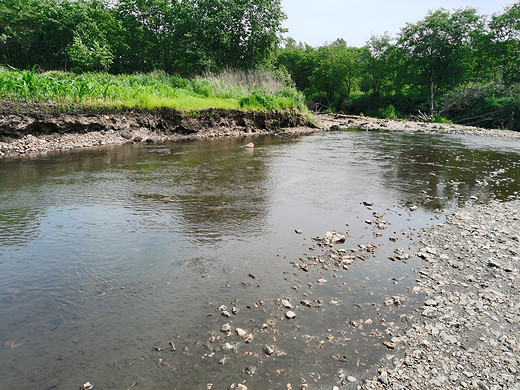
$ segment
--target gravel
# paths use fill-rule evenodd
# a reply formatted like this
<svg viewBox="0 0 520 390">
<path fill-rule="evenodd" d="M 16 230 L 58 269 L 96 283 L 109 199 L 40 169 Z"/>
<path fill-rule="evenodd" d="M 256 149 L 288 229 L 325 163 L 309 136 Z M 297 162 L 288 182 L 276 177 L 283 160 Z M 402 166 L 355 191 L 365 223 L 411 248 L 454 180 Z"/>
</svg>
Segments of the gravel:
<svg viewBox="0 0 520 390">
<path fill-rule="evenodd" d="M 422 233 L 420 239 L 423 247 L 418 254 L 424 261 L 417 273 L 417 283 L 413 290 L 415 294 L 420 294 L 423 303 L 415 308 L 412 314 L 403 316 L 402 320 L 408 325 L 392 333 L 392 340 L 397 346 L 395 353 L 387 355 L 379 367 L 376 375 L 360 385 L 346 383 L 343 388 L 348 389 L 520 389 L 520 277 L 519 264 L 520 200 L 514 200 L 507 203 L 491 202 L 487 204 L 468 203 L 448 216 L 445 223 L 433 226 Z"/>
</svg>

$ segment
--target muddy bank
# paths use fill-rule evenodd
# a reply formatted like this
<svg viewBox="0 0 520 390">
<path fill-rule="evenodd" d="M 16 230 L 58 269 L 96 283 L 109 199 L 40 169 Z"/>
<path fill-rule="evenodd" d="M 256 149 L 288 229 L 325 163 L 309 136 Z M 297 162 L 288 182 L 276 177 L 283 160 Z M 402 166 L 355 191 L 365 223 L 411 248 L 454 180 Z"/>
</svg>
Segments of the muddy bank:
<svg viewBox="0 0 520 390">
<path fill-rule="evenodd" d="M 392 332 L 392 342 L 395 346 L 395 352 L 389 352 L 373 378 L 364 382 L 362 389 L 520 389 L 520 235 L 520 200 L 515 200 L 508 203 L 468 204 L 448 217 L 445 223 L 437 225 L 424 231 L 420 239 L 423 247 L 418 254 L 423 260 L 423 264 L 417 271 L 417 283 L 412 292 L 421 298 L 422 303 L 411 314 L 402 316 L 403 327 Z M 344 388 L 357 388 L 347 384 Z"/>
<path fill-rule="evenodd" d="M 0 107 L 0 157 L 16 154 L 23 154 L 56 150 L 65 150 L 111 144 L 138 143 L 158 143 L 186 139 L 209 137 L 273 134 L 297 134 L 319 130 L 318 126 L 311 120 L 297 111 L 265 111 L 208 109 L 194 112 L 184 112 L 171 109 L 144 110 L 124 109 L 115 111 L 86 109 L 77 108 L 75 112 L 63 113 L 51 104 L 26 104 L 7 102 L 1 102 Z"/>
</svg>

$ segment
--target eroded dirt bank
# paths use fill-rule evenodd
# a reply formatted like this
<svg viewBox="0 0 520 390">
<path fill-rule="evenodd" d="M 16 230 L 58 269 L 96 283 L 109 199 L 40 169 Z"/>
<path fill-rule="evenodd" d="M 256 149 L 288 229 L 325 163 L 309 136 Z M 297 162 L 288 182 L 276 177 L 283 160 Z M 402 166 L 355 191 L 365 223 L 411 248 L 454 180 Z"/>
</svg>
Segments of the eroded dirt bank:
<svg viewBox="0 0 520 390">
<path fill-rule="evenodd" d="M 81 110 L 71 113 L 58 113 L 51 104 L 25 104 L 6 102 L 0 102 L 0 157 L 11 155 L 74 149 L 94 146 L 135 142 L 156 143 L 186 139 L 230 136 L 272 134 L 297 134 L 307 132 L 318 131 L 319 127 L 312 120 L 296 111 L 268 111 L 232 110 L 208 109 L 195 112 L 183 112 L 171 109 L 101 111 Z"/>
<path fill-rule="evenodd" d="M 319 131 L 357 129 L 365 130 L 438 132 L 449 133 L 480 134 L 490 136 L 520 138 L 520 132 L 494 129 L 487 129 L 449 124 L 442 124 L 395 120 L 388 120 L 337 114 L 322 115 L 312 118 L 297 111 L 252 111 L 209 109 L 188 113 L 170 109 L 145 110 L 123 109 L 116 111 L 90 110 L 77 108 L 75 112 L 66 113 L 60 112 L 53 104 L 31 104 L 8 102 L 0 102 L 0 157 L 90 147 L 113 144 L 136 143 L 159 143 L 187 139 L 234 136 L 276 134 L 299 134 Z"/>
</svg>

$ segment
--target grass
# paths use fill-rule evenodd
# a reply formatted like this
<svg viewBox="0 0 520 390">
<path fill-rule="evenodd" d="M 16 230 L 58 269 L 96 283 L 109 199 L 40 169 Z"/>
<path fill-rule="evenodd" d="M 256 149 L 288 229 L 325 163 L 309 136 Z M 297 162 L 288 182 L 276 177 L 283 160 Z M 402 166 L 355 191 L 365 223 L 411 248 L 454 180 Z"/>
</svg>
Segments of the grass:
<svg viewBox="0 0 520 390">
<path fill-rule="evenodd" d="M 164 107 L 192 110 L 202 109 L 210 107 L 226 109 L 282 109 L 298 109 L 306 112 L 303 94 L 299 92 L 281 77 L 272 72 L 262 70 L 247 72 L 228 71 L 218 75 L 207 75 L 189 79 L 168 75 L 162 72 L 154 72 L 149 74 L 115 75 L 104 73 L 89 73 L 77 74 L 59 71 L 37 72 L 34 68 L 30 70 L 4 69 L 0 67 L 0 99 L 27 102 L 51 102 L 67 106 L 82 105 L 97 107 L 121 108 L 125 107 L 150 109 Z"/>
</svg>

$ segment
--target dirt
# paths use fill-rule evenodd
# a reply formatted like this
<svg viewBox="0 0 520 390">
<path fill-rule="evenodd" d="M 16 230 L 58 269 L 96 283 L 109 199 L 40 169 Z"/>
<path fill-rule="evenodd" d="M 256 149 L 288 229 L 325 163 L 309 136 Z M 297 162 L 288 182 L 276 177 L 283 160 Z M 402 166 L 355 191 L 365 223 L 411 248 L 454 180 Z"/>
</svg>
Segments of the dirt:
<svg viewBox="0 0 520 390">
<path fill-rule="evenodd" d="M 8 156 L 41 153 L 58 150 L 66 150 L 112 144 L 137 143 L 160 143 L 186 139 L 270 134 L 291 135 L 322 131 L 357 129 L 372 131 L 395 131 L 461 133 L 516 138 L 520 138 L 520 132 L 495 129 L 483 129 L 459 125 L 383 119 L 337 114 L 330 114 L 315 116 L 294 110 L 279 111 L 227 110 L 210 108 L 196 111 L 183 111 L 167 108 L 149 109 L 106 109 L 82 107 L 61 107 L 52 103 L 25 103 L 0 101 L 0 158 Z"/>
<path fill-rule="evenodd" d="M 8 102 L 0 102 L 0 157 L 32 153 L 42 153 L 54 150 L 64 150 L 110 144 L 120 144 L 134 142 L 156 143 L 195 138 L 274 134 L 298 134 L 320 130 L 315 121 L 295 110 L 279 111 L 226 110 L 212 108 L 191 112 L 164 108 L 151 110 L 131 109 L 108 110 L 83 108 L 73 108 L 64 113 L 63 109 L 52 104 L 31 104 Z"/>
</svg>

